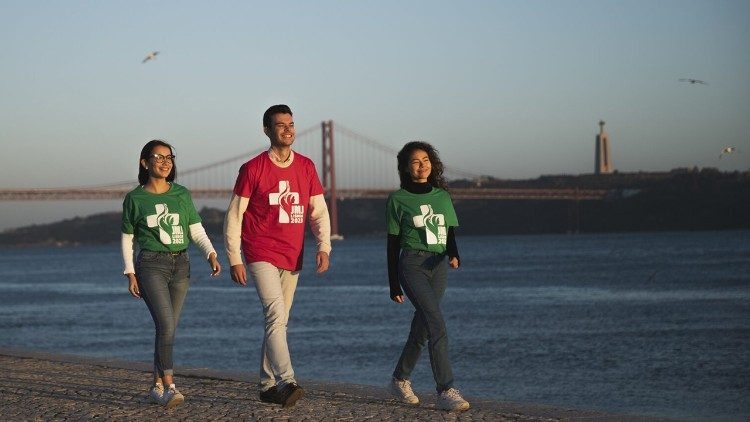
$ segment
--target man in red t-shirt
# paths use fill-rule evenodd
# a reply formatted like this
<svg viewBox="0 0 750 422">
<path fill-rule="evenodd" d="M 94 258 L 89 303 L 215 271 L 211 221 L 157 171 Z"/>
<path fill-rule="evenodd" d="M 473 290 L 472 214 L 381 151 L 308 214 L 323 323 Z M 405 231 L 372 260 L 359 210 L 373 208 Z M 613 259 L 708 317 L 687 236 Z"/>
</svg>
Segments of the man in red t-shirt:
<svg viewBox="0 0 750 422">
<path fill-rule="evenodd" d="M 265 318 L 265 333 L 262 349 L 260 377 L 260 399 L 265 402 L 280 404 L 284 407 L 293 406 L 304 392 L 295 380 L 287 342 L 287 322 L 302 263 L 305 222 L 308 216 L 318 247 L 316 262 L 318 274 L 327 271 L 329 265 L 330 243 L 330 220 L 321 185 L 313 161 L 291 150 L 296 135 L 292 113 L 287 105 L 276 105 L 269 108 L 263 115 L 264 132 L 270 140 L 270 148 L 243 164 L 239 172 L 225 220 L 224 233 L 232 280 L 244 287 L 247 283 L 247 271 L 242 259 L 244 257 L 261 302 Z"/>
</svg>

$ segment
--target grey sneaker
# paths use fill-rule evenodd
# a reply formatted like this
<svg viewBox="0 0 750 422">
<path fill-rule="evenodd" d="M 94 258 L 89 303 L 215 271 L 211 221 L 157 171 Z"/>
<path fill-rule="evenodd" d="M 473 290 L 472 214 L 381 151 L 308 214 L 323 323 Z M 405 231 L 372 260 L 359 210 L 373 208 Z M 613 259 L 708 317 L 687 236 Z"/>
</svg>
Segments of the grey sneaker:
<svg viewBox="0 0 750 422">
<path fill-rule="evenodd" d="M 164 393 L 164 388 L 162 384 L 155 384 L 150 390 L 148 395 L 148 399 L 149 403 L 153 404 L 157 404 L 161 403 L 161 400 Z"/>
<path fill-rule="evenodd" d="M 166 409 L 170 409 L 180 404 L 184 401 L 184 397 L 174 386 L 170 386 L 169 388 L 165 390 L 160 402 Z"/>
<path fill-rule="evenodd" d="M 453 387 L 438 394 L 437 401 L 437 407 L 440 409 L 450 411 L 464 411 L 469 409 L 470 405 L 467 401 L 463 399 L 458 390 Z"/>
<path fill-rule="evenodd" d="M 419 399 L 414 393 L 412 389 L 410 380 L 400 380 L 396 378 L 392 378 L 388 388 L 390 393 L 400 401 L 404 403 L 415 405 L 419 404 Z"/>
</svg>

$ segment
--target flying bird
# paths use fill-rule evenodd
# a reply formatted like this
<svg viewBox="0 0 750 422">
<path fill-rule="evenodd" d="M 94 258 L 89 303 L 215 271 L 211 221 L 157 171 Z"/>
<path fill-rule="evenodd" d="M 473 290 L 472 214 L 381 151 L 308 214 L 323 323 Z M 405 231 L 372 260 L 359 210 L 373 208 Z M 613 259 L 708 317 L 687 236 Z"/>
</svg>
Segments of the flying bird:
<svg viewBox="0 0 750 422">
<path fill-rule="evenodd" d="M 678 80 L 681 82 L 688 82 L 691 84 L 699 84 L 708 85 L 708 83 L 702 80 L 695 79 L 689 78 L 682 78 Z"/>
<path fill-rule="evenodd" d="M 142 63 L 145 63 L 151 60 L 155 60 L 156 56 L 160 53 L 158 51 L 154 51 L 150 53 L 143 59 Z"/>
<path fill-rule="evenodd" d="M 728 146 L 724 148 L 723 148 L 719 156 L 719 160 L 720 159 L 725 155 L 733 154 L 733 153 L 737 152 L 737 148 L 732 146 Z"/>
</svg>

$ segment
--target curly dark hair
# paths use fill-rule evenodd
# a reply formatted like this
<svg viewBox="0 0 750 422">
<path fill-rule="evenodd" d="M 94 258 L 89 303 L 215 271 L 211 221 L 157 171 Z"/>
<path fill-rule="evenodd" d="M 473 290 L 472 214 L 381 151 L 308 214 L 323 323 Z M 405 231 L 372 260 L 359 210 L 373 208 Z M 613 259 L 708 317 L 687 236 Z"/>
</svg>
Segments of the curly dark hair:
<svg viewBox="0 0 750 422">
<path fill-rule="evenodd" d="M 174 154 L 174 150 L 172 146 L 166 142 L 161 140 L 151 140 L 143 147 L 140 156 L 138 167 L 139 168 L 138 177 L 139 184 L 142 186 L 148 182 L 149 176 L 148 170 L 147 170 L 139 163 L 142 159 L 148 161 L 155 146 L 163 146 L 170 149 L 170 154 Z M 173 160 L 172 165 L 172 170 L 166 178 L 167 182 L 173 182 L 176 176 L 176 164 Z"/>
<path fill-rule="evenodd" d="M 410 157 L 415 150 L 421 150 L 427 152 L 431 165 L 431 172 L 428 178 L 428 182 L 433 186 L 447 190 L 447 183 L 443 175 L 444 167 L 437 151 L 431 144 L 421 141 L 412 141 L 405 144 L 401 150 L 397 154 L 398 171 L 399 175 L 401 188 L 405 188 L 412 181 L 409 169 Z"/>
</svg>

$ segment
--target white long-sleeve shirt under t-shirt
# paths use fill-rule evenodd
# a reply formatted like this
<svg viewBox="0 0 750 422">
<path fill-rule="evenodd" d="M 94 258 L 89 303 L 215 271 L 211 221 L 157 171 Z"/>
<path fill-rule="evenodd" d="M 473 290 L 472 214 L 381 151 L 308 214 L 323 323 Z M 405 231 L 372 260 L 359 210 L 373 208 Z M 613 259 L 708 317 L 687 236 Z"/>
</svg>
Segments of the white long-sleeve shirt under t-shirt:
<svg viewBox="0 0 750 422">
<path fill-rule="evenodd" d="M 230 266 L 243 264 L 242 247 L 242 226 L 244 214 L 248 207 L 250 199 L 233 193 L 225 219 L 224 234 L 225 246 Z M 330 254 L 332 250 L 330 236 L 330 217 L 323 194 L 311 196 L 309 200 L 309 219 L 311 230 L 316 240 L 318 251 Z M 280 163 L 274 160 L 274 165 L 285 168 L 292 164 L 294 157 L 293 150 L 288 161 Z M 268 151 L 269 157 L 273 160 L 272 152 Z"/>
<path fill-rule="evenodd" d="M 201 222 L 189 225 L 190 239 L 198 246 L 205 255 L 208 260 L 211 253 L 217 254 Z M 123 274 L 135 273 L 134 262 L 134 248 L 135 238 L 134 234 L 122 233 L 121 240 L 121 247 L 124 265 L 124 269 Z"/>
</svg>

